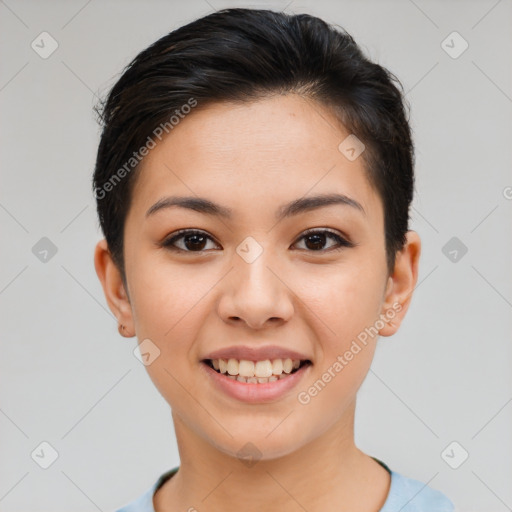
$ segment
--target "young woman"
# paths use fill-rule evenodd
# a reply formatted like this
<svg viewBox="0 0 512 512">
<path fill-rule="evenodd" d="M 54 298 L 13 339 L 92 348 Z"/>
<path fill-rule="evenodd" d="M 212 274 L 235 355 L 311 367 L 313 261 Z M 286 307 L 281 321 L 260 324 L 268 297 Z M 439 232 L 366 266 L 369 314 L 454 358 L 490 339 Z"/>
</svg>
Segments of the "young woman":
<svg viewBox="0 0 512 512">
<path fill-rule="evenodd" d="M 168 34 L 137 55 L 114 86 L 101 109 L 103 127 L 93 181 L 104 239 L 96 246 L 95 265 L 109 306 L 117 318 L 121 335 L 138 338 L 141 357 L 154 384 L 171 407 L 181 464 L 162 475 L 146 493 L 120 510 L 126 512 L 274 510 L 278 511 L 451 512 L 454 505 L 441 493 L 390 469 L 385 463 L 362 452 L 354 444 L 354 416 L 357 392 L 368 373 L 379 336 L 394 335 L 406 313 L 417 281 L 420 239 L 408 226 L 413 191 L 414 150 L 399 82 L 390 72 L 365 57 L 349 34 L 307 14 L 292 15 L 264 10 L 228 9 L 206 16 Z"/>
</svg>

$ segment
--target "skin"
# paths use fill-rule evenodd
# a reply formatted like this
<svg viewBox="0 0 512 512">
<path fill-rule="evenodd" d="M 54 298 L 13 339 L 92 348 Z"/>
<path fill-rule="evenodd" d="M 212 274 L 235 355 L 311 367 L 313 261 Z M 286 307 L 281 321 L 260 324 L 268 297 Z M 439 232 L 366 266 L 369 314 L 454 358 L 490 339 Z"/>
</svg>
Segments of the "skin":
<svg viewBox="0 0 512 512">
<path fill-rule="evenodd" d="M 356 394 L 371 365 L 378 337 L 370 338 L 366 346 L 305 406 L 297 401 L 297 392 L 307 390 L 350 346 L 352 341 L 391 307 L 400 303 L 402 309 L 378 331 L 381 337 L 395 334 L 407 311 L 417 279 L 421 242 L 416 232 L 408 231 L 406 247 L 398 254 L 392 275 L 387 272 L 382 201 L 367 179 L 362 157 L 350 162 L 337 148 L 348 134 L 327 109 L 312 101 L 290 93 L 244 104 L 216 104 L 194 110 L 143 160 L 127 218 L 124 236 L 127 289 L 103 239 L 96 245 L 95 266 L 110 308 L 124 328 L 123 336 L 152 340 L 161 353 L 147 368 L 151 380 L 171 407 L 180 456 L 180 471 L 154 495 L 154 510 L 249 511 L 263 510 L 298 511 L 379 511 L 386 499 L 391 481 L 388 472 L 354 445 L 354 417 Z M 200 359 L 210 351 L 238 344 L 276 344 L 305 353 L 314 364 L 297 387 L 274 403 L 245 404 L 215 390 L 200 370 Z M 335 192 L 344 194 L 362 204 L 365 214 L 348 205 L 331 205 L 276 222 L 274 216 L 278 206 L 304 196 Z M 235 211 L 232 221 L 177 207 L 163 209 L 146 218 L 146 211 L 162 197 L 172 195 L 205 197 Z M 190 252 L 176 253 L 160 245 L 169 235 L 184 228 L 201 230 L 211 237 L 201 251 L 182 238 L 177 245 Z M 331 229 L 357 245 L 336 251 L 337 241 L 327 236 L 322 244 L 302 237 L 308 228 Z M 236 247 L 249 235 L 263 247 L 263 253 L 250 265 L 237 254 Z M 250 468 L 237 459 L 237 452 L 249 441 L 261 451 L 261 459 Z"/>
</svg>

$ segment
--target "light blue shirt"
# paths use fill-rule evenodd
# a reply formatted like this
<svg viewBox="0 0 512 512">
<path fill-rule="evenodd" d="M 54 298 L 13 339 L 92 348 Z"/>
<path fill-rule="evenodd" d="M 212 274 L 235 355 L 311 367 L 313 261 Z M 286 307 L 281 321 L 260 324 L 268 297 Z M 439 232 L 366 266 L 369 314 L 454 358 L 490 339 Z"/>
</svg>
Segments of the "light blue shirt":
<svg viewBox="0 0 512 512">
<path fill-rule="evenodd" d="M 391 470 L 383 463 L 377 459 L 375 459 L 389 471 L 391 475 L 391 484 L 387 498 L 383 506 L 379 512 L 454 512 L 454 504 L 442 493 L 429 487 L 425 484 L 419 481 L 404 476 Z M 159 487 L 161 485 L 176 472 L 178 468 L 174 468 L 163 475 L 145 493 L 135 500 L 115 512 L 155 512 L 153 505 L 153 495 Z"/>
</svg>

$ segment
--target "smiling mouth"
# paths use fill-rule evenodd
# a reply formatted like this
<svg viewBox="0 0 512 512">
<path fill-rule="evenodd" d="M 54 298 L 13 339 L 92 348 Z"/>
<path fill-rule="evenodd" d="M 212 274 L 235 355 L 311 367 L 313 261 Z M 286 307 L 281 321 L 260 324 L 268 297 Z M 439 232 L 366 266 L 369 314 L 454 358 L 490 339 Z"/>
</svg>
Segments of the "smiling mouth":
<svg viewBox="0 0 512 512">
<path fill-rule="evenodd" d="M 262 384 L 284 379 L 300 370 L 304 367 L 312 364 L 311 360 L 301 360 L 281 359 L 258 361 L 252 361 L 232 359 L 206 359 L 201 361 L 215 371 L 230 379 L 249 384 Z"/>
</svg>

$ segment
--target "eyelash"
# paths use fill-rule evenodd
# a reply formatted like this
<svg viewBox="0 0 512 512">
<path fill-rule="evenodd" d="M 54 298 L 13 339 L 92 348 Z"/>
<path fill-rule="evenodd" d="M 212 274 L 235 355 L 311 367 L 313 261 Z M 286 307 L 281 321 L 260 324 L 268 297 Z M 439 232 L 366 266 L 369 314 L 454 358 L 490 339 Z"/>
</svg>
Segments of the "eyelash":
<svg viewBox="0 0 512 512">
<path fill-rule="evenodd" d="M 356 244 L 349 241 L 335 232 L 327 229 L 320 229 L 314 228 L 304 232 L 297 240 L 294 244 L 303 239 L 314 234 L 326 234 L 338 242 L 338 247 L 326 249 L 314 250 L 300 249 L 313 253 L 324 253 L 334 251 L 339 251 L 348 248 L 354 247 Z M 181 230 L 162 242 L 161 246 L 166 248 L 172 251 L 186 253 L 198 253 L 198 254 L 206 252 L 206 250 L 193 251 L 180 248 L 172 245 L 178 240 L 191 235 L 202 235 L 211 240 L 214 240 L 203 231 L 193 230 Z"/>
</svg>

